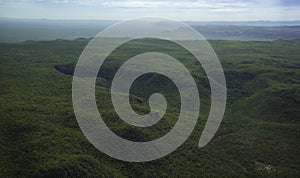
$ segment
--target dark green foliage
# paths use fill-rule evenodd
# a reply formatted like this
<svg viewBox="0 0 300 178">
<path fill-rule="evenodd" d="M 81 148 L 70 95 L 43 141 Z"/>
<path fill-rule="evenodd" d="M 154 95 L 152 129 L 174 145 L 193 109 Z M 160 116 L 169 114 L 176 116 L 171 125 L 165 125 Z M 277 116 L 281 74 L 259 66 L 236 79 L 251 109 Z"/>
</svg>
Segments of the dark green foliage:
<svg viewBox="0 0 300 178">
<path fill-rule="evenodd" d="M 145 141 L 157 138 L 168 132 L 176 122 L 179 110 L 179 102 L 178 91 L 171 81 L 157 74 L 149 74 L 142 76 L 135 81 L 131 89 L 130 101 L 134 110 L 141 114 L 149 112 L 148 99 L 152 92 L 157 90 L 164 94 L 168 101 L 168 111 L 159 123 L 148 128 L 138 128 L 130 126 L 119 118 L 111 105 L 109 88 L 113 75 L 120 65 L 120 54 L 127 58 L 139 53 L 147 48 L 154 50 L 158 49 L 158 44 L 162 45 L 161 52 L 172 49 L 171 55 L 178 59 L 190 70 L 198 85 L 201 98 L 201 113 L 198 124 L 189 139 L 173 153 L 161 159 L 145 163 L 129 163 L 113 159 L 94 148 L 83 135 L 77 123 L 73 112 L 71 91 L 72 77 L 74 66 L 80 54 L 89 40 L 80 39 L 72 41 L 59 40 L 48 42 L 37 42 L 29 41 L 17 44 L 0 44 L 0 81 L 1 85 L 0 94 L 0 115 L 0 177 L 168 177 L 300 177 L 299 107 L 300 69 L 300 40 L 264 42 L 210 41 L 222 63 L 226 77 L 228 92 L 228 103 L 226 112 L 220 128 L 212 141 L 205 148 L 198 148 L 198 142 L 210 108 L 210 90 L 208 81 L 200 65 L 187 53 L 174 44 L 163 41 L 133 41 L 129 46 L 121 48 L 111 55 L 99 75 L 96 92 L 99 111 L 105 119 L 106 124 L 117 134 L 128 139 L 138 141 Z"/>
</svg>

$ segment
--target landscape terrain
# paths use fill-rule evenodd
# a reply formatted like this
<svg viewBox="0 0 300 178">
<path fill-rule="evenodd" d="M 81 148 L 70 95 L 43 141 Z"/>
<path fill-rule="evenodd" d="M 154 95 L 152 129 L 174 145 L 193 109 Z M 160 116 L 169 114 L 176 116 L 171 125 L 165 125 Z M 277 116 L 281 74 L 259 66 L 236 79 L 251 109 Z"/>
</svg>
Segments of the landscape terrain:
<svg viewBox="0 0 300 178">
<path fill-rule="evenodd" d="M 59 39 L 63 39 L 72 40 L 80 37 L 87 38 L 93 37 L 107 27 L 121 21 L 113 20 L 86 20 L 40 19 L 7 18 L 0 18 L 0 42 L 5 43 L 11 43 L 22 42 L 27 40 L 40 41 L 47 41 Z M 201 22 L 195 21 L 186 21 L 185 23 L 190 25 L 202 34 L 206 39 L 215 40 L 223 39 L 224 40 L 261 41 L 270 41 L 280 39 L 286 40 L 293 39 L 300 39 L 300 21 L 205 21 Z"/>
<path fill-rule="evenodd" d="M 0 96 L 0 126 L 0 177 L 168 177 L 242 177 L 300 177 L 300 171 L 300 61 L 300 41 L 296 33 L 288 30 L 299 30 L 299 27 L 272 27 L 238 27 L 243 31 L 255 28 L 257 36 L 252 37 L 235 35 L 234 39 L 247 38 L 247 41 L 227 40 L 209 40 L 223 67 L 227 85 L 227 104 L 224 118 L 218 131 L 210 143 L 203 148 L 198 148 L 198 142 L 210 109 L 210 89 L 208 80 L 200 64 L 186 51 L 175 44 L 168 41 L 152 39 L 133 40 L 119 47 L 109 55 L 98 75 L 96 86 L 96 97 L 99 111 L 108 126 L 119 136 L 134 141 L 148 141 L 160 137 L 168 132 L 176 122 L 180 109 L 180 99 L 174 83 L 164 76 L 152 73 L 141 76 L 132 84 L 130 100 L 132 106 L 137 113 L 144 114 L 149 112 L 148 98 L 152 93 L 159 92 L 165 96 L 168 102 L 168 107 L 166 113 L 158 124 L 147 128 L 141 128 L 130 126 L 119 118 L 114 109 L 110 97 L 110 87 L 113 76 L 120 66 L 128 59 L 140 53 L 155 51 L 164 52 L 182 62 L 190 71 L 197 84 L 201 101 L 200 114 L 196 127 L 187 141 L 174 152 L 160 159 L 143 163 L 133 163 L 116 160 L 97 150 L 84 136 L 77 123 L 72 104 L 72 77 L 77 60 L 90 39 L 80 38 L 74 40 L 26 41 L 15 43 L 0 43 Z M 272 38 L 260 32 L 257 28 L 269 30 L 274 36 L 275 28 L 287 28 L 287 32 Z M 217 34 L 217 30 L 209 30 Z M 295 35 L 290 39 L 289 34 Z M 257 35 L 264 35 L 263 39 Z M 259 41 L 252 41 L 259 38 Z"/>
</svg>

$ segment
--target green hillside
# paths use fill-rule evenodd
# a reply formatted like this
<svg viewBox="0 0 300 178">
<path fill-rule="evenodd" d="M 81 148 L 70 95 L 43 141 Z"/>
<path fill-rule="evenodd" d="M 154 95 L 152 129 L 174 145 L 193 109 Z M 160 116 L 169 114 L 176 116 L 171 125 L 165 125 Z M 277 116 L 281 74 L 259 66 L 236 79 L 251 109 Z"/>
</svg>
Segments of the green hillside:
<svg viewBox="0 0 300 178">
<path fill-rule="evenodd" d="M 196 127 L 189 139 L 174 152 L 160 159 L 144 163 L 131 163 L 116 160 L 102 153 L 92 146 L 84 136 L 77 123 L 72 106 L 72 76 L 75 64 L 88 41 L 84 38 L 71 41 L 61 40 L 40 42 L 28 41 L 16 44 L 0 44 L 0 79 L 1 86 L 0 93 L 1 97 L 0 118 L 0 177 L 167 177 L 274 177 L 300 177 L 300 139 L 300 108 L 300 40 L 252 41 L 245 42 L 237 41 L 210 41 L 223 66 L 227 82 L 228 96 L 228 102 L 224 118 L 220 128 L 212 141 L 205 148 L 198 148 L 198 142 L 210 108 L 210 90 L 208 80 L 201 66 L 191 55 L 174 44 L 166 41 L 149 39 L 132 41 L 127 45 L 122 46 L 109 56 L 98 76 L 96 94 L 99 111 L 103 116 L 107 125 L 118 135 L 124 138 L 136 141 L 146 141 L 158 138 L 167 133 L 175 123 L 179 113 L 180 100 L 177 89 L 169 79 L 157 74 L 145 74 L 133 83 L 130 102 L 137 113 L 149 113 L 148 98 L 154 92 L 160 92 L 165 95 L 168 102 L 167 112 L 159 123 L 148 128 L 139 128 L 131 126 L 120 120 L 114 110 L 110 98 L 110 87 L 113 76 L 116 71 L 125 60 L 141 52 L 158 51 L 164 52 L 171 50 L 168 54 L 178 59 L 190 70 L 198 86 L 201 102 L 201 113 Z"/>
</svg>

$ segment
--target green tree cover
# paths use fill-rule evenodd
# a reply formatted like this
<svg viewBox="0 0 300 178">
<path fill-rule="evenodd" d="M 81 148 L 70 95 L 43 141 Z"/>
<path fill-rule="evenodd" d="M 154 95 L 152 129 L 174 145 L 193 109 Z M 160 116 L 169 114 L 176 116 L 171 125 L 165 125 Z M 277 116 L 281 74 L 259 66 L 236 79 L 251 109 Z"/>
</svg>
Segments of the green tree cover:
<svg viewBox="0 0 300 178">
<path fill-rule="evenodd" d="M 15 44 L 0 44 L 1 111 L 0 148 L 0 177 L 168 177 L 260 177 L 264 176 L 273 177 L 300 177 L 300 171 L 300 143 L 299 139 L 300 133 L 299 117 L 300 113 L 300 40 L 278 40 L 270 42 L 210 41 L 224 68 L 227 83 L 228 95 L 228 103 L 224 118 L 220 128 L 212 141 L 204 148 L 198 148 L 198 142 L 210 108 L 210 95 L 209 84 L 201 65 L 194 60 L 188 53 L 174 44 L 165 41 L 145 40 L 138 40 L 131 42 L 126 46 L 122 46 L 115 52 L 110 55 L 99 73 L 96 93 L 99 111 L 103 116 L 107 125 L 117 134 L 127 139 L 138 141 L 145 141 L 157 138 L 168 132 L 176 121 L 179 111 L 179 102 L 178 91 L 170 80 L 157 74 L 146 74 L 133 83 L 131 94 L 131 104 L 138 113 L 149 113 L 148 98 L 154 92 L 160 92 L 165 95 L 168 101 L 167 113 L 157 125 L 147 128 L 138 128 L 130 126 L 119 119 L 111 104 L 109 87 L 114 74 L 123 61 L 141 52 L 158 50 L 164 52 L 171 49 L 168 54 L 180 60 L 190 71 L 198 84 L 201 103 L 201 113 L 198 124 L 190 137 L 179 149 L 167 156 L 158 160 L 144 163 L 130 163 L 116 160 L 100 152 L 89 143 L 82 133 L 76 121 L 72 106 L 72 76 L 74 65 L 78 59 L 81 52 L 89 40 L 83 39 L 70 41 L 62 40 L 38 42 L 31 41 Z"/>
</svg>

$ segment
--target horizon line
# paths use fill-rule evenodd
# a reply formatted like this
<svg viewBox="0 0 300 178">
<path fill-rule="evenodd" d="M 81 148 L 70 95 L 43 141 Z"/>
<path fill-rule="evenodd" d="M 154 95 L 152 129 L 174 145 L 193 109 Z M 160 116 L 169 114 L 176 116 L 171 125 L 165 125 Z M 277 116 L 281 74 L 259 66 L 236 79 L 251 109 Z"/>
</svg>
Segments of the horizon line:
<svg viewBox="0 0 300 178">
<path fill-rule="evenodd" d="M 15 17 L 0 17 L 0 19 L 14 19 L 39 20 L 78 20 L 95 21 L 120 21 L 131 20 L 130 18 L 128 19 L 122 19 L 124 20 L 118 19 L 109 19 L 91 18 L 37 18 L 33 18 Z M 300 19 L 296 20 L 297 19 L 291 20 L 270 20 L 266 19 L 254 20 L 192 20 L 187 19 L 185 20 L 178 20 L 176 21 L 191 22 L 300 22 Z M 131 18 L 134 19 L 136 18 Z M 175 20 L 177 19 L 172 19 Z"/>
</svg>

